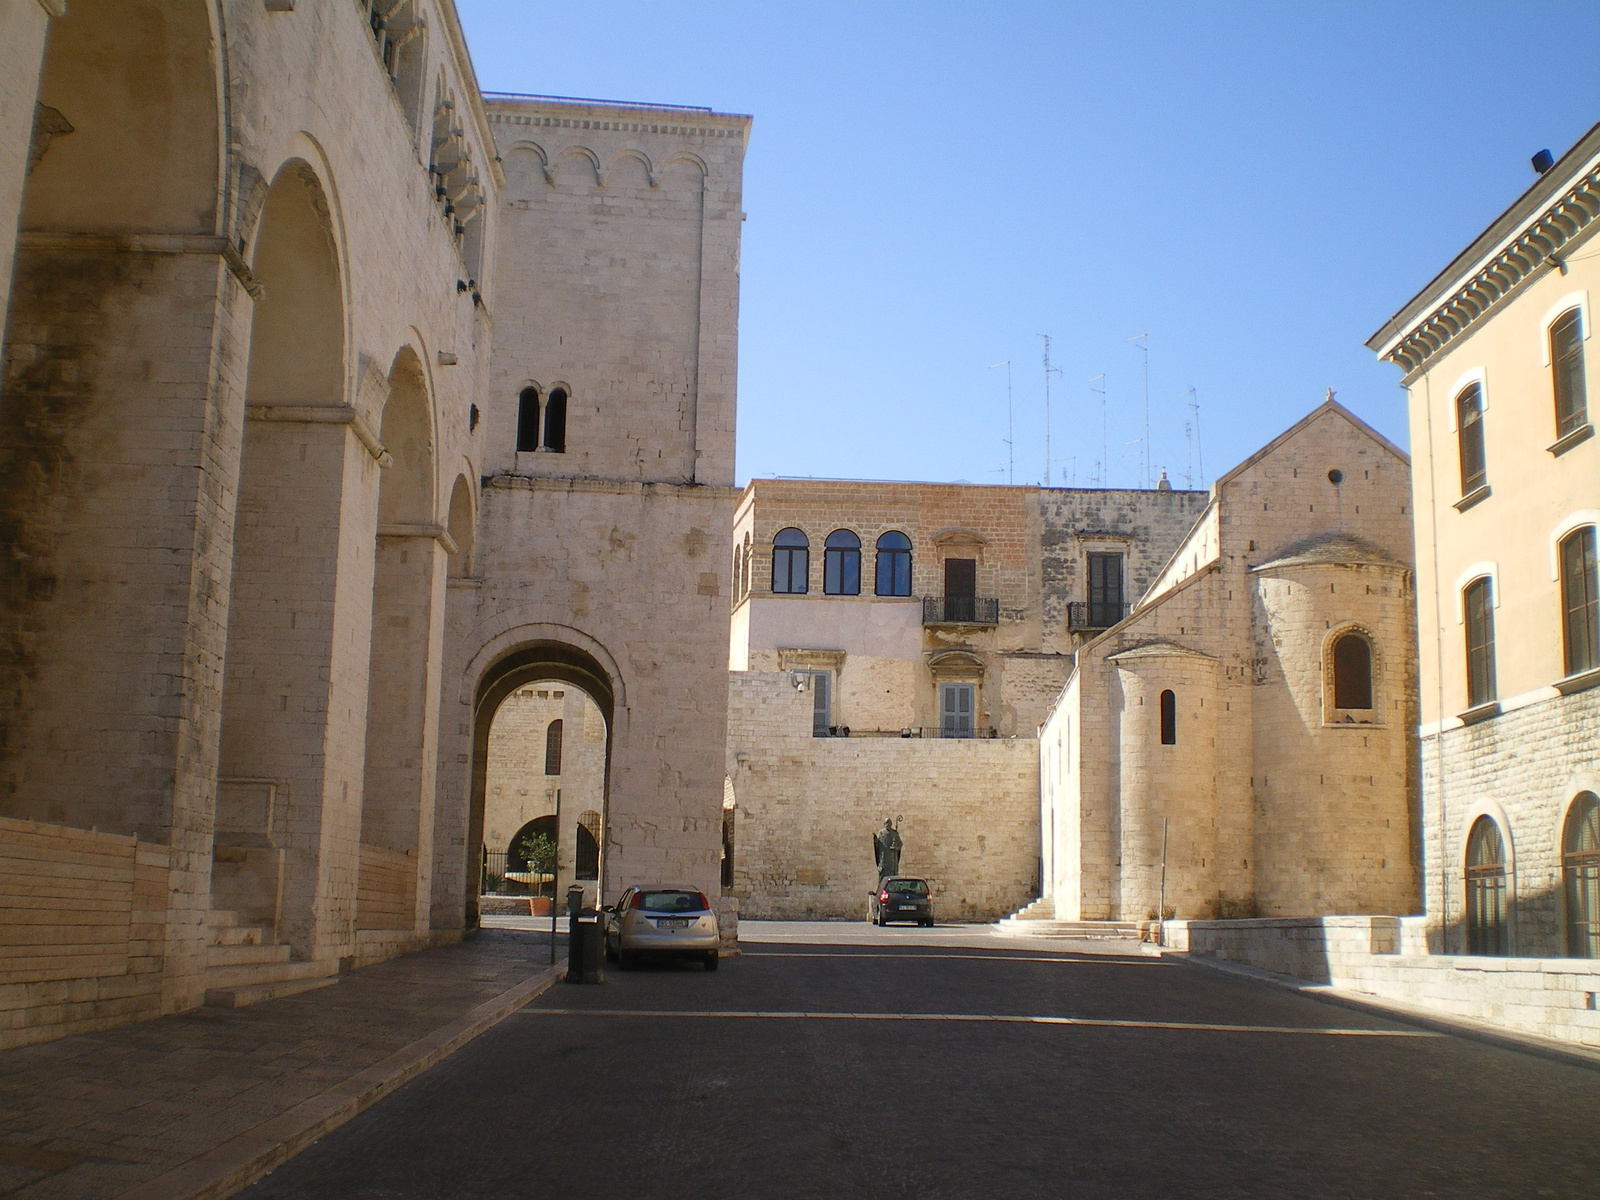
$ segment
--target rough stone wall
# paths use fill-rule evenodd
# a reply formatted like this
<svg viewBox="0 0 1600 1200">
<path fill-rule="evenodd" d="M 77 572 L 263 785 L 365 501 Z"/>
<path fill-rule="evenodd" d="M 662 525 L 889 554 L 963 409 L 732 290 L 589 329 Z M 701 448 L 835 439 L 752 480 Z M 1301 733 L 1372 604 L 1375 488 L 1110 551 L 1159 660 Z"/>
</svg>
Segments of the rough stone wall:
<svg viewBox="0 0 1600 1200">
<path fill-rule="evenodd" d="M 991 921 L 1018 909 L 1038 893 L 1038 743 L 1032 739 L 967 740 L 811 737 L 810 696 L 795 692 L 786 673 L 750 672 L 732 675 L 729 704 L 728 767 L 735 799 L 733 892 L 746 919 L 865 919 L 867 894 L 877 881 L 871 839 L 886 817 L 894 817 L 906 843 L 901 873 L 928 878 L 933 889 L 936 918 L 942 921 Z"/>
<path fill-rule="evenodd" d="M 1509 953 L 1520 956 L 1555 957 L 1565 954 L 1566 903 L 1561 864 L 1562 830 L 1572 803 L 1583 790 L 1600 794 L 1600 769 L 1595 748 L 1600 745 L 1600 690 L 1588 690 L 1517 708 L 1491 720 L 1430 735 L 1421 742 L 1423 877 L 1430 943 L 1438 953 L 1465 954 L 1467 946 L 1464 919 L 1465 845 L 1473 823 L 1482 814 L 1496 820 L 1507 852 Z"/>
<path fill-rule="evenodd" d="M 0 305 L 8 302 L 16 243 L 35 108 L 39 72 L 41 68 L 49 17 L 55 15 L 60 3 L 16 4 L 7 17 L 4 42 L 0 42 Z"/>
<path fill-rule="evenodd" d="M 1404 458 L 1335 407 L 1324 406 L 1216 485 L 1219 533 L 1198 527 L 1190 540 L 1215 545 L 1207 564 L 1078 652 L 1075 676 L 1041 731 L 1052 807 L 1044 816 L 1057 912 L 1064 916 L 1139 918 L 1159 906 L 1159 819 L 1168 819 L 1167 902 L 1182 917 L 1410 911 L 1415 905 L 1413 739 L 1414 650 Z M 1331 711 L 1328 687 L 1330 641 L 1352 627 L 1370 638 L 1375 652 L 1374 709 L 1369 719 Z M 1168 687 L 1175 691 L 1178 744 L 1161 746 L 1151 707 Z M 1336 534 L 1340 551 L 1296 558 L 1297 545 Z M 1326 477 L 1334 466 L 1342 467 L 1349 493 Z"/>
</svg>

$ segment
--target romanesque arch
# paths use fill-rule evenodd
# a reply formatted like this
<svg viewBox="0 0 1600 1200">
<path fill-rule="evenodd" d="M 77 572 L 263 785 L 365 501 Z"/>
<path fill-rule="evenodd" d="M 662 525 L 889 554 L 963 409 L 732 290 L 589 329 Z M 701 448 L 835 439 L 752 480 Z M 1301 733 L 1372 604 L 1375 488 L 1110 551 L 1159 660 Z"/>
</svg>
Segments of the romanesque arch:
<svg viewBox="0 0 1600 1200">
<path fill-rule="evenodd" d="M 346 395 L 345 313 L 339 260 L 325 183 L 308 162 L 296 159 L 281 167 L 267 191 L 255 233 L 252 270 L 263 292 L 255 304 L 245 393 L 246 415 L 237 502 L 223 700 L 217 824 L 219 848 L 230 839 L 268 848 L 235 892 L 279 895 L 278 933 L 306 958 L 339 929 L 355 896 L 354 862 L 362 787 L 362 745 L 367 699 L 364 663 L 349 661 L 349 647 L 366 645 L 371 593 L 371 519 L 360 520 L 361 496 L 375 487 L 384 450 Z M 224 872 L 214 877 L 214 907 L 228 910 L 236 901 Z M 378 409 L 380 379 L 363 379 L 362 410 Z"/>
<path fill-rule="evenodd" d="M 213 235 L 218 227 L 222 133 L 216 8 L 202 0 L 81 0 L 52 18 L 42 63 L 6 324 L 10 339 L 0 406 L 0 540 L 8 547 L 0 575 L 0 813 L 168 841 L 205 797 L 214 731 L 194 705 L 195 694 L 214 686 L 219 647 L 193 636 L 192 613 L 213 603 L 219 564 L 209 530 L 197 537 L 195 525 L 217 515 L 200 479 L 219 438 L 212 403 L 216 382 L 195 338 L 216 316 L 220 248 L 205 237 L 182 241 L 164 235 Z"/>
<path fill-rule="evenodd" d="M 491 729 L 500 706 L 512 693 L 533 683 L 558 682 L 584 691 L 599 710 L 606 729 L 604 779 L 597 831 L 599 871 L 603 891 L 605 868 L 603 849 L 606 838 L 606 813 L 620 681 L 596 656 L 573 644 L 541 638 L 513 645 L 500 653 L 486 666 L 475 687 L 473 705 L 473 734 L 467 846 L 467 925 L 472 928 L 478 921 L 479 860 L 482 855 Z"/>
<path fill-rule="evenodd" d="M 408 346 L 397 354 L 388 373 L 379 439 L 391 464 L 381 472 L 374 553 L 367 714 L 360 836 L 360 881 L 357 911 L 357 930 L 413 931 L 418 924 L 419 892 L 425 891 L 432 834 L 444 593 L 450 546 L 449 532 L 437 524 L 434 416 L 428 384 L 419 355 Z"/>
</svg>

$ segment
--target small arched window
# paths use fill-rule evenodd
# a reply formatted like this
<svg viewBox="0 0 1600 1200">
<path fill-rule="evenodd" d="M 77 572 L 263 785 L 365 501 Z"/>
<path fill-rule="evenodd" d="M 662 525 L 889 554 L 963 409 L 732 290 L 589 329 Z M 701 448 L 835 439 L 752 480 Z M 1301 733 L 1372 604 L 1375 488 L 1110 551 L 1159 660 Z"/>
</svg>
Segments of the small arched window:
<svg viewBox="0 0 1600 1200">
<path fill-rule="evenodd" d="M 1468 707 L 1474 707 L 1488 703 L 1496 697 L 1496 682 L 1492 579 L 1485 575 L 1469 583 L 1463 593 L 1466 639 Z"/>
<path fill-rule="evenodd" d="M 545 406 L 544 426 L 542 448 L 547 452 L 564 453 L 566 448 L 567 392 L 561 388 L 552 388 Z"/>
<path fill-rule="evenodd" d="M 1482 419 L 1483 409 L 1481 384 L 1473 383 L 1456 397 L 1458 449 L 1462 497 L 1466 497 L 1486 485 L 1486 463 Z"/>
<path fill-rule="evenodd" d="M 559 776 L 562 770 L 563 721 L 558 718 L 550 722 L 547 728 L 544 773 L 548 776 Z"/>
<path fill-rule="evenodd" d="M 744 561 L 742 548 L 736 545 L 733 551 L 731 579 L 732 596 L 735 602 L 742 598 L 743 592 L 743 565 Z"/>
<path fill-rule="evenodd" d="M 898 531 L 889 531 L 878 537 L 876 545 L 875 595 L 884 596 L 911 596 L 911 541 L 906 535 Z"/>
<path fill-rule="evenodd" d="M 753 586 L 753 574 L 752 567 L 753 555 L 751 534 L 746 533 L 743 548 L 743 582 L 744 594 L 748 594 Z"/>
<path fill-rule="evenodd" d="M 1334 681 L 1334 707 L 1340 709 L 1370 710 L 1373 706 L 1372 695 L 1372 651 L 1365 637 L 1355 633 L 1346 633 L 1335 642 L 1332 658 Z"/>
<path fill-rule="evenodd" d="M 1574 675 L 1600 667 L 1600 594 L 1600 582 L 1597 578 L 1596 526 L 1584 526 L 1561 540 L 1559 554 L 1563 611 L 1564 655 L 1565 674 Z"/>
<path fill-rule="evenodd" d="M 1577 432 L 1587 423 L 1586 394 L 1584 372 L 1582 314 L 1580 309 L 1573 308 L 1559 316 L 1551 325 L 1549 331 L 1549 348 L 1552 371 L 1557 435 L 1558 439 Z"/>
<path fill-rule="evenodd" d="M 790 527 L 780 531 L 773 540 L 772 575 L 771 591 L 776 594 L 806 594 L 808 587 L 809 553 L 809 542 L 807 536 L 799 529 Z"/>
<path fill-rule="evenodd" d="M 1466 896 L 1467 952 L 1474 955 L 1502 956 L 1507 953 L 1506 887 L 1507 883 L 1504 844 L 1496 823 L 1489 816 L 1480 816 L 1473 824 L 1468 838 L 1466 870 Z"/>
<path fill-rule="evenodd" d="M 538 450 L 540 414 L 539 392 L 536 387 L 529 386 L 523 389 L 519 396 L 516 447 L 517 452 L 531 452 Z"/>
<path fill-rule="evenodd" d="M 1168 689 L 1160 692 L 1159 703 L 1160 741 L 1164 745 L 1175 745 L 1177 729 L 1176 698 L 1174 690 Z"/>
<path fill-rule="evenodd" d="M 1567 954 L 1573 957 L 1600 958 L 1600 800 L 1593 792 L 1583 792 L 1572 802 L 1563 833 L 1563 869 L 1566 897 Z"/>
<path fill-rule="evenodd" d="M 860 591 L 860 538 L 851 531 L 842 529 L 835 531 L 828 536 L 825 543 L 825 593 L 835 595 L 858 595 Z"/>
</svg>

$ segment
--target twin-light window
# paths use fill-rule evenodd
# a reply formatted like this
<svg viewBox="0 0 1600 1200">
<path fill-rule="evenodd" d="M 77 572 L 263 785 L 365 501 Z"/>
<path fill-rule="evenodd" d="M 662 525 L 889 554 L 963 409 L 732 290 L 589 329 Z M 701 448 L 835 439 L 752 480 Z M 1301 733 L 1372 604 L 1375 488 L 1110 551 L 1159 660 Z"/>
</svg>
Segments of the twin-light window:
<svg viewBox="0 0 1600 1200">
<path fill-rule="evenodd" d="M 567 391 L 559 387 L 551 388 L 547 396 L 541 394 L 539 387 L 529 386 L 520 391 L 516 446 L 517 452 L 544 452 L 564 453 L 566 448 Z"/>
</svg>

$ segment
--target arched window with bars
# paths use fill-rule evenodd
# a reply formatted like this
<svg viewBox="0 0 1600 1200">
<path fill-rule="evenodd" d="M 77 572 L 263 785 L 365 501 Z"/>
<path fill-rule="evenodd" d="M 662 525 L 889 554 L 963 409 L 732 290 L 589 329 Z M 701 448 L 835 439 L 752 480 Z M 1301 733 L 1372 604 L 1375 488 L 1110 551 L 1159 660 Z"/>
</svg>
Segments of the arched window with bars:
<svg viewBox="0 0 1600 1200">
<path fill-rule="evenodd" d="M 1600 958 L 1600 797 L 1585 790 L 1574 799 L 1567 816 L 1562 837 L 1562 858 L 1566 911 L 1566 946 L 1569 957 Z"/>
<path fill-rule="evenodd" d="M 1504 956 L 1508 952 L 1506 859 L 1503 839 L 1495 821 L 1486 815 L 1478 817 L 1471 828 L 1467 845 L 1465 878 L 1467 951 L 1471 955 Z"/>
</svg>

